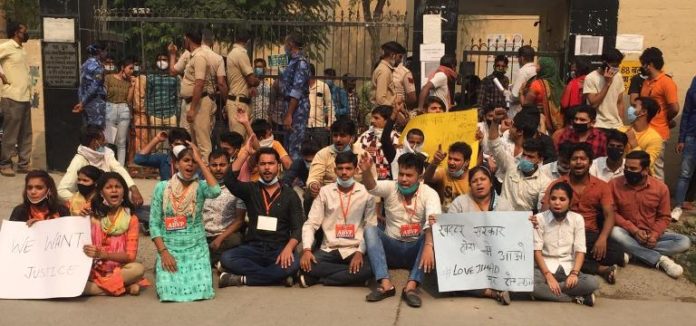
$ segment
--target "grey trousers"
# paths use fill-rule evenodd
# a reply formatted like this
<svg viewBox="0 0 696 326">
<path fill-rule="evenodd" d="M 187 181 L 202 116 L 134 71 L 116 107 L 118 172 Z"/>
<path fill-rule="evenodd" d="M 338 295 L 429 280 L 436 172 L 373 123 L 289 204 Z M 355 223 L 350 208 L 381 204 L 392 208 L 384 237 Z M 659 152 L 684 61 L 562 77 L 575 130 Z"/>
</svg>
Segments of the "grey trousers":
<svg viewBox="0 0 696 326">
<path fill-rule="evenodd" d="M 535 299 L 547 301 L 568 302 L 572 301 L 574 297 L 589 295 L 599 288 L 599 284 L 594 276 L 581 273 L 578 276 L 578 281 L 575 287 L 568 289 L 565 283 L 567 277 L 562 267 L 559 267 L 554 275 L 561 288 L 561 294 L 558 296 L 553 293 L 548 285 L 544 276 L 538 268 L 535 268 L 534 275 L 534 288 L 532 295 Z"/>
<path fill-rule="evenodd" d="M 11 167 L 12 163 L 11 158 L 17 145 L 19 155 L 18 166 L 21 168 L 29 168 L 30 160 L 32 149 L 32 136 L 31 113 L 30 102 L 18 102 L 5 97 L 0 100 L 0 106 L 3 116 L 3 129 L 2 144 L 0 150 L 0 168 Z"/>
</svg>

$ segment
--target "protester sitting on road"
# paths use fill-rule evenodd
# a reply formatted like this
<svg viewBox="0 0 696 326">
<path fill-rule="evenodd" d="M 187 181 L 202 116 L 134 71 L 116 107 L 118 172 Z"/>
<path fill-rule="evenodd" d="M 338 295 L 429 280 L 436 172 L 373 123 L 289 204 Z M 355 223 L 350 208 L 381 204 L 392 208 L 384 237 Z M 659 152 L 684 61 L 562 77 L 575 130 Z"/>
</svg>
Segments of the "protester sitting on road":
<svg viewBox="0 0 696 326">
<path fill-rule="evenodd" d="M 236 132 L 230 131 L 225 131 L 220 135 L 219 144 L 219 148 L 225 152 L 226 152 L 230 160 L 230 165 L 237 158 L 238 154 L 242 147 L 244 143 L 244 137 L 240 134 Z"/>
<path fill-rule="evenodd" d="M 534 289 L 532 293 L 533 298 L 546 301 L 571 302 L 592 306 L 596 303 L 594 291 L 600 287 L 593 276 L 583 274 L 581 270 L 586 252 L 585 229 L 585 223 L 582 216 L 570 210 L 570 204 L 573 198 L 573 190 L 567 182 L 560 182 L 549 188 L 549 209 L 535 216 L 537 223 L 534 232 L 534 258 L 536 265 L 534 272 Z"/>
<path fill-rule="evenodd" d="M 563 142 L 579 143 L 584 142 L 590 144 L 593 152 L 597 156 L 606 156 L 606 134 L 601 130 L 594 127 L 595 121 L 596 123 L 597 112 L 594 107 L 587 105 L 582 105 L 574 109 L 575 115 L 572 121 L 572 127 L 568 129 L 558 137 L 558 143 L 554 144 L 557 148 Z"/>
<path fill-rule="evenodd" d="M 422 283 L 425 273 L 429 273 L 435 269 L 433 238 L 430 226 L 435 222 L 435 216 L 441 213 L 441 204 L 436 191 L 420 182 L 424 163 L 421 157 L 412 153 L 403 154 L 399 159 L 399 173 L 397 181 L 387 180 L 377 181 L 372 171 L 373 163 L 368 153 L 361 155 L 360 164 L 363 171 L 363 183 L 371 195 L 383 198 L 386 215 L 386 227 L 384 231 L 376 226 L 367 226 L 364 233 L 368 256 L 379 287 L 366 297 L 367 302 L 376 302 L 395 295 L 396 291 L 390 278 L 388 268 L 406 268 L 411 270 L 408 281 L 402 293 L 402 298 L 410 307 L 420 307 L 422 303 L 417 291 L 418 286 Z"/>
<path fill-rule="evenodd" d="M 203 221 L 206 233 L 206 237 L 210 251 L 211 265 L 215 266 L 219 261 L 221 254 L 225 251 L 239 245 L 242 240 L 241 230 L 246 213 L 246 206 L 241 200 L 230 193 L 223 183 L 225 176 L 228 172 L 230 166 L 228 153 L 218 150 L 214 150 L 209 156 L 208 163 L 208 167 L 220 186 L 221 188 L 221 193 L 217 198 L 205 200 L 202 213 Z"/>
<path fill-rule="evenodd" d="M 616 284 L 616 267 L 625 265 L 621 246 L 613 240 L 609 238 L 614 224 L 614 205 L 610 189 L 607 183 L 589 175 L 589 169 L 593 158 L 591 146 L 585 142 L 572 145 L 574 146 L 570 153 L 570 172 L 553 183 L 549 186 L 550 190 L 556 183 L 565 182 L 569 184 L 573 191 L 570 207 L 572 211 L 582 216 L 585 222 L 586 249 L 590 251 L 585 257 L 585 261 L 582 268 L 582 272 L 601 276 L 610 284 Z M 550 206 L 548 189 L 543 200 L 542 211 Z"/>
<path fill-rule="evenodd" d="M 214 297 L 209 254 L 203 223 L 202 211 L 205 199 L 217 198 L 221 192 L 217 181 L 208 168 L 200 169 L 206 181 L 198 180 L 197 170 L 205 164 L 197 147 L 190 142 L 186 142 L 189 147 L 181 145 L 175 146 L 172 150 L 177 171 L 176 176 L 167 181 L 160 181 L 156 186 L 153 194 L 150 215 L 150 233 L 158 253 L 155 265 L 157 291 L 160 301 L 175 301 L 180 302 L 210 299 Z"/>
<path fill-rule="evenodd" d="M 626 134 L 617 130 L 611 129 L 604 132 L 607 134 L 607 156 L 594 159 L 591 167 L 589 173 L 594 176 L 603 181 L 608 182 L 613 179 L 624 175 L 624 158 L 628 141 Z"/>
<path fill-rule="evenodd" d="M 250 125 L 248 118 L 242 114 L 237 114 L 237 119 L 242 125 L 247 127 L 251 133 L 255 135 L 254 139 L 260 148 L 272 148 L 279 154 L 282 170 L 289 170 L 292 164 L 292 159 L 281 143 L 275 140 L 274 137 L 271 124 L 267 120 L 260 119 L 254 120 Z M 238 158 L 244 155 L 248 161 L 240 163 L 247 163 L 242 165 L 239 176 L 241 181 L 256 181 L 260 179 L 259 171 L 258 171 L 254 156 L 249 153 L 243 153 L 247 150 L 245 146 L 241 148 Z"/>
<path fill-rule="evenodd" d="M 354 175 L 357 169 L 357 156 L 350 152 L 343 152 L 336 156 L 336 173 L 338 177 L 336 182 L 322 187 L 318 196 L 314 201 L 307 220 L 304 224 L 302 230 L 302 237 L 303 253 L 300 263 L 301 268 L 300 281 L 301 287 L 307 287 L 319 283 L 326 285 L 364 285 L 367 280 L 372 277 L 372 272 L 369 262 L 365 263 L 364 258 L 366 250 L 363 232 L 365 228 L 376 225 L 375 198 L 370 195 L 362 184 L 355 182 Z M 320 227 L 323 232 L 323 239 L 320 249 L 312 251 L 315 240 L 315 233 Z"/>
<path fill-rule="evenodd" d="M 172 162 L 173 158 L 171 151 L 171 149 L 178 145 L 185 145 L 187 141 L 191 141 L 191 137 L 186 129 L 177 127 L 169 130 L 169 132 L 161 132 L 155 137 L 143 148 L 135 155 L 134 162 L 138 165 L 157 168 L 160 176 L 160 180 L 168 180 L 177 172 Z M 170 147 L 170 151 L 166 153 L 152 153 L 160 143 L 163 143 L 164 141 L 168 141 Z"/>
<path fill-rule="evenodd" d="M 307 140 L 302 144 L 301 152 L 302 158 L 294 160 L 290 168 L 286 171 L 284 173 L 282 182 L 286 185 L 292 188 L 296 185 L 300 189 L 305 190 L 310 167 L 313 160 L 319 149 L 315 142 L 311 140 Z"/>
<path fill-rule="evenodd" d="M 98 180 L 91 205 L 92 209 L 91 220 L 91 233 L 92 245 L 84 245 L 84 253 L 89 257 L 95 259 L 83 295 L 105 295 L 118 296 L 123 294 L 127 291 L 129 295 L 139 295 L 140 287 L 149 284 L 143 277 L 145 269 L 143 265 L 135 261 L 137 256 L 139 233 L 138 219 L 132 212 L 133 207 L 128 198 L 128 190 L 125 180 L 118 173 L 107 172 Z"/>
<path fill-rule="evenodd" d="M 628 108 L 627 115 L 629 126 L 620 131 L 625 132 L 628 139 L 628 143 L 625 152 L 638 151 L 644 151 L 650 155 L 650 174 L 660 180 L 664 180 L 664 164 L 660 165 L 657 164 L 664 153 L 664 141 L 651 122 L 660 114 L 660 107 L 657 101 L 649 97 L 640 97 L 635 100 L 635 105 Z"/>
<path fill-rule="evenodd" d="M 452 214 L 457 213 L 482 212 L 499 211 L 513 211 L 512 205 L 505 199 L 496 195 L 493 186 L 493 176 L 488 168 L 481 166 L 477 166 L 468 171 L 468 181 L 470 189 L 469 193 L 461 195 L 455 198 L 448 208 L 448 213 Z M 467 291 L 466 293 L 474 296 L 491 298 L 499 302 L 504 305 L 510 305 L 510 295 L 508 291 L 499 291 L 492 289 L 484 289 L 480 290 Z"/>
<path fill-rule="evenodd" d="M 438 97 L 434 96 L 428 96 L 425 100 L 424 107 L 425 111 L 422 113 L 440 113 L 447 112 L 447 107 L 444 102 L 443 100 Z"/>
<path fill-rule="evenodd" d="M 425 182 L 438 192 L 442 203 L 443 211 L 447 212 L 449 206 L 454 199 L 461 195 L 469 192 L 468 171 L 472 153 L 471 147 L 464 142 L 456 142 L 450 145 L 447 153 L 442 152 L 440 144 L 433 158 L 431 164 L 426 168 L 423 178 Z M 441 168 L 440 163 L 447 157 L 447 165 L 446 169 Z"/>
<path fill-rule="evenodd" d="M 301 239 L 302 225 L 304 218 L 301 201 L 295 191 L 277 180 L 281 162 L 280 156 L 274 148 L 262 147 L 257 151 L 255 161 L 261 178 L 255 182 L 240 182 L 237 178 L 242 162 L 247 160 L 246 154 L 253 152 L 250 144 L 256 136 L 252 135 L 249 141 L 223 182 L 231 193 L 245 202 L 247 206 L 248 219 L 247 230 L 242 244 L 223 253 L 221 259 L 221 264 L 225 271 L 220 276 L 219 287 L 248 285 L 252 286 L 282 284 L 291 287 L 294 283 L 293 277 L 299 269 L 299 261 L 295 249 Z"/>
<path fill-rule="evenodd" d="M 374 108 L 371 113 L 371 128 L 358 137 L 357 143 L 361 146 L 361 148 L 369 153 L 373 161 L 376 168 L 378 180 L 391 180 L 394 176 L 391 175 L 391 164 L 396 154 L 395 148 L 399 143 L 399 133 L 393 130 L 393 124 L 395 113 L 390 106 L 381 105 Z M 391 143 L 393 146 L 384 146 L 385 143 Z"/>
<path fill-rule="evenodd" d="M 545 175 L 551 180 L 557 180 L 563 176 L 567 176 L 570 170 L 570 160 L 571 152 L 575 146 L 575 144 L 568 142 L 564 142 L 558 146 L 558 154 L 557 161 L 545 164 L 540 167 L 540 172 Z"/>
<path fill-rule="evenodd" d="M 138 188 L 126 169 L 115 159 L 113 151 L 105 146 L 106 143 L 103 132 L 103 128 L 93 125 L 88 125 L 82 132 L 80 136 L 80 144 L 77 149 L 77 153 L 73 158 L 58 186 L 58 194 L 61 199 L 65 201 L 69 200 L 77 191 L 77 176 L 79 169 L 90 164 L 106 172 L 117 172 L 123 177 L 129 187 L 130 199 L 134 206 L 139 208 L 143 203 L 143 199 Z"/>
<path fill-rule="evenodd" d="M 403 141 L 401 146 L 396 148 L 396 154 L 391 164 L 391 170 L 393 176 L 398 176 L 398 158 L 402 155 L 406 153 L 415 153 L 421 155 L 425 158 L 428 159 L 428 154 L 423 151 L 423 147 L 425 140 L 425 136 L 422 130 L 417 128 L 409 130 L 406 135 L 405 141 Z"/>
<path fill-rule="evenodd" d="M 23 199 L 23 203 L 15 207 L 10 216 L 10 221 L 16 221 L 27 222 L 28 227 L 36 222 L 60 217 L 69 215 L 69 210 L 61 203 L 56 190 L 55 182 L 47 172 L 42 170 L 34 170 L 27 173 L 25 177 L 25 184 L 22 195 Z"/>
<path fill-rule="evenodd" d="M 609 184 L 612 190 L 615 207 L 616 226 L 612 230 L 611 237 L 623 246 L 627 253 L 649 266 L 653 266 L 664 271 L 670 277 L 677 278 L 682 275 L 684 268 L 668 257 L 688 250 L 691 244 L 687 236 L 671 232 L 666 230 L 671 221 L 670 198 L 668 187 L 661 181 L 650 175 L 650 155 L 643 151 L 634 151 L 627 155 L 625 161 L 624 176 L 612 180 Z"/>
<path fill-rule="evenodd" d="M 71 215 L 74 216 L 87 216 L 91 214 L 91 201 L 97 191 L 95 191 L 97 182 L 104 172 L 98 168 L 90 165 L 82 167 L 78 172 L 77 185 L 78 190 L 66 203 Z"/>
</svg>

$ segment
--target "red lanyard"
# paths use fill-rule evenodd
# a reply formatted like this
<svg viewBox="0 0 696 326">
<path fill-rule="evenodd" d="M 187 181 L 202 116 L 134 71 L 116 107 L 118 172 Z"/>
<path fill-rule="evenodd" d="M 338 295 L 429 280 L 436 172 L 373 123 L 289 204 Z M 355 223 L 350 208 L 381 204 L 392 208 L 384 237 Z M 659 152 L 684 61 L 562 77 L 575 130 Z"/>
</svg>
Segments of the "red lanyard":
<svg viewBox="0 0 696 326">
<path fill-rule="evenodd" d="M 414 206 L 412 210 L 410 210 L 407 206 L 407 204 L 405 198 L 402 202 L 402 204 L 405 210 L 406 214 L 408 214 L 409 224 L 412 224 L 410 223 L 413 219 L 411 218 L 416 215 L 417 209 L 417 197 L 418 193 L 415 193 L 412 198 L 413 206 Z"/>
<path fill-rule="evenodd" d="M 348 199 L 347 204 L 344 208 L 343 196 L 342 192 L 338 189 L 341 208 L 342 215 L 344 220 L 344 225 L 347 224 L 347 218 L 350 207 L 351 200 L 352 194 L 352 187 L 350 191 L 348 194 Z"/>
<path fill-rule="evenodd" d="M 272 194 L 268 194 L 267 190 L 262 188 L 262 196 L 263 198 L 267 216 L 270 215 L 270 209 L 272 205 L 279 196 L 281 188 L 279 186 L 278 189 Z"/>
</svg>

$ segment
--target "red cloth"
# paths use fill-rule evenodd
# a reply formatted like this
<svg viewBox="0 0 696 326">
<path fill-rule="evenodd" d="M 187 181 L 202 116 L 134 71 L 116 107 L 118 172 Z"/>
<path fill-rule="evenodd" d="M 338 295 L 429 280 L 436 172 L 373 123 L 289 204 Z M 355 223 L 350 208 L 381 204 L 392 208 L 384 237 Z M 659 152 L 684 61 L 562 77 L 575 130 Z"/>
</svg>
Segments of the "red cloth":
<svg viewBox="0 0 696 326">
<path fill-rule="evenodd" d="M 593 158 L 597 158 L 599 157 L 606 156 L 606 147 L 607 141 L 606 134 L 602 131 L 596 128 L 589 128 L 589 134 L 585 142 L 591 145 L 593 153 Z M 579 137 L 572 128 L 565 128 L 565 130 L 560 136 L 556 144 L 556 151 L 559 145 L 565 142 L 576 143 L 580 143 Z"/>
<path fill-rule="evenodd" d="M 570 207 L 571 211 L 575 212 L 583 216 L 585 223 L 585 229 L 589 231 L 600 232 L 601 228 L 598 223 L 599 216 L 603 215 L 603 207 L 608 206 L 613 208 L 613 202 L 611 190 L 607 183 L 593 176 L 589 176 L 589 182 L 585 187 L 582 193 L 578 193 L 573 187 L 573 196 Z M 542 202 L 548 208 L 550 198 L 550 194 L 549 190 L 556 184 L 560 182 L 567 182 L 570 184 L 568 175 L 564 175 L 549 185 Z"/>
<path fill-rule="evenodd" d="M 608 183 L 612 191 L 615 207 L 615 214 L 616 224 L 629 232 L 633 233 L 639 230 L 649 231 L 654 236 L 660 237 L 671 222 L 671 212 L 669 191 L 666 185 L 661 181 L 649 175 L 645 185 L 635 188 L 627 184 L 625 177 L 621 176 L 613 179 Z"/>
<path fill-rule="evenodd" d="M 561 106 L 562 112 L 571 107 L 577 106 L 583 104 L 583 86 L 584 80 L 586 76 L 581 76 L 573 79 L 567 84 L 562 95 L 561 102 Z"/>
</svg>

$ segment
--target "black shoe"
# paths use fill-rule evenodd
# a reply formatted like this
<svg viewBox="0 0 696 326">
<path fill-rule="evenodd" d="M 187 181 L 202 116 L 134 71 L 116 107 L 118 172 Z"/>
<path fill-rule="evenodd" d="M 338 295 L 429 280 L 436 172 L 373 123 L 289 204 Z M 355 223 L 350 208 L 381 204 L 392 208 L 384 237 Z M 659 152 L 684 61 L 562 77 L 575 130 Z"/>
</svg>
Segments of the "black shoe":
<svg viewBox="0 0 696 326">
<path fill-rule="evenodd" d="M 368 302 L 377 302 L 387 298 L 395 296 L 395 287 L 392 287 L 392 288 L 388 290 L 384 290 L 380 287 L 378 287 L 365 297 Z"/>
<path fill-rule="evenodd" d="M 310 287 L 319 283 L 319 279 L 304 273 L 300 273 L 299 279 L 299 283 L 301 288 L 306 288 Z"/>
<path fill-rule="evenodd" d="M 224 288 L 230 286 L 239 286 L 243 285 L 242 278 L 242 276 L 234 274 L 224 272 L 220 275 L 219 279 L 218 288 Z"/>
<path fill-rule="evenodd" d="M 417 290 L 411 290 L 407 291 L 405 288 L 402 292 L 401 298 L 405 301 L 407 305 L 414 308 L 418 308 L 421 307 L 422 303 L 421 299 L 417 292 Z"/>
<path fill-rule="evenodd" d="M 578 304 L 582 304 L 588 306 L 593 307 L 596 301 L 596 298 L 594 293 L 584 296 L 574 297 L 574 302 Z"/>
<path fill-rule="evenodd" d="M 140 223 L 140 227 L 141 233 L 142 233 L 147 236 L 151 235 L 150 234 L 149 225 L 149 223 Z"/>
<path fill-rule="evenodd" d="M 294 285 L 295 281 L 293 276 L 287 276 L 283 284 L 287 287 L 292 287 Z"/>
</svg>

